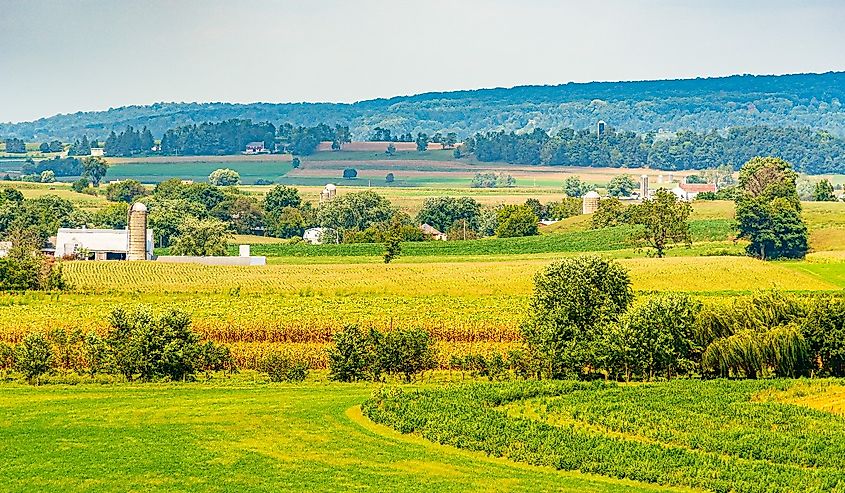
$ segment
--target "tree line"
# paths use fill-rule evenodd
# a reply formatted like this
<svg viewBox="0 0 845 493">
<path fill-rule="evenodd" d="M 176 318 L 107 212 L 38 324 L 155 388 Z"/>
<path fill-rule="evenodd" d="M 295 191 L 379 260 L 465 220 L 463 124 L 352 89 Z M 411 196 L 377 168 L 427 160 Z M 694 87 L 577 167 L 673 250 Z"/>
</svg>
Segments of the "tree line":
<svg viewBox="0 0 845 493">
<path fill-rule="evenodd" d="M 15 124 L 0 124 L 0 135 L 31 140 L 41 134 L 70 141 L 96 127 L 106 133 L 123 129 L 127 122 L 144 122 L 156 136 L 171 128 L 205 121 L 216 122 L 237 118 L 258 121 L 290 122 L 294 125 L 311 125 L 315 122 L 349 125 L 353 140 L 366 140 L 377 127 L 394 129 L 394 134 L 455 132 L 462 138 L 493 129 L 528 132 L 535 126 L 550 129 L 591 127 L 600 119 L 611 123 L 618 128 L 643 134 L 663 129 L 672 132 L 688 129 L 701 133 L 716 129 L 757 126 L 808 127 L 845 137 L 844 101 L 845 73 L 833 72 L 824 74 L 802 74 L 779 76 L 737 76 L 680 80 L 576 83 L 431 93 L 358 102 L 351 104 L 314 103 L 270 104 L 192 103 L 158 103 L 146 106 L 129 106 L 101 112 L 75 113 Z"/>
<path fill-rule="evenodd" d="M 827 132 L 801 128 L 755 127 L 733 127 L 725 133 L 714 131 L 703 132 L 681 131 L 667 138 L 651 133 L 641 134 L 609 128 L 600 136 L 593 130 L 563 129 L 551 135 L 539 128 L 527 133 L 499 132 L 479 133 L 465 141 L 466 152 L 473 152 L 477 160 L 487 162 L 502 161 L 514 164 L 647 168 L 669 170 L 706 169 L 726 165 L 736 168 L 753 157 L 762 155 L 778 157 L 790 162 L 800 171 L 811 174 L 840 173 L 845 169 L 845 140 Z"/>
</svg>

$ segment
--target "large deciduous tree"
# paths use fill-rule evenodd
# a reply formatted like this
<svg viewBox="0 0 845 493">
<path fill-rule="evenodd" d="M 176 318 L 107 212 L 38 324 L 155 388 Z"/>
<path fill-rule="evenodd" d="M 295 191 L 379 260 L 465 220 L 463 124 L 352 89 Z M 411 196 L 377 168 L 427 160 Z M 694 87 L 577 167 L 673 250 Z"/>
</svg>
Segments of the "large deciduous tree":
<svg viewBox="0 0 845 493">
<path fill-rule="evenodd" d="M 210 184 L 217 186 L 232 186 L 240 184 L 240 176 L 236 171 L 226 168 L 214 170 L 210 175 L 208 179 Z"/>
<path fill-rule="evenodd" d="M 801 207 L 796 187 L 796 175 L 790 164 L 778 158 L 767 157 L 763 158 L 758 157 L 750 160 L 742 167 L 739 177 L 740 192 L 736 200 L 736 218 L 739 232 L 738 237 L 750 240 L 747 250 L 749 254 L 762 259 L 793 258 L 804 258 L 808 249 L 808 235 L 806 226 L 801 217 Z"/>
<path fill-rule="evenodd" d="M 90 179 L 93 186 L 98 188 L 102 179 L 106 174 L 109 167 L 108 163 L 100 156 L 90 156 L 82 159 L 82 164 L 84 172 L 83 176 Z"/>
<path fill-rule="evenodd" d="M 174 238 L 171 252 L 175 255 L 202 256 L 221 256 L 226 254 L 227 241 L 231 236 L 225 223 L 213 218 L 200 220 L 189 216 L 178 226 L 178 236 Z"/>
<path fill-rule="evenodd" d="M 638 184 L 630 175 L 625 174 L 614 176 L 610 181 L 607 188 L 608 194 L 612 197 L 625 197 L 630 196 L 632 191 L 634 191 L 638 186 Z"/>
<path fill-rule="evenodd" d="M 595 256 L 581 256 L 554 263 L 535 275 L 533 292 L 529 304 L 528 316 L 522 326 L 522 335 L 529 346 L 544 363 L 543 373 L 548 377 L 557 378 L 579 375 L 589 370 L 596 344 L 608 324 L 616 323 L 634 299 L 628 272 L 618 263 Z"/>
<path fill-rule="evenodd" d="M 527 205 L 506 205 L 498 209 L 497 214 L 497 222 L 496 235 L 501 238 L 531 236 L 539 234 L 538 219 L 531 207 Z"/>
<path fill-rule="evenodd" d="M 454 197 L 445 196 L 441 197 L 433 197 L 425 199 L 422 207 L 416 218 L 420 224 L 428 224 L 441 231 L 445 231 L 453 225 L 456 221 L 465 220 L 470 229 L 476 230 L 479 226 L 479 217 L 481 210 L 480 204 L 471 197 Z"/>
<path fill-rule="evenodd" d="M 341 231 L 357 229 L 362 231 L 375 224 L 389 221 L 396 210 L 387 199 L 369 190 L 345 194 L 321 205 L 317 212 L 318 221 L 321 226 Z"/>
<path fill-rule="evenodd" d="M 673 243 L 683 243 L 689 246 L 691 242 L 688 219 L 692 209 L 689 203 L 679 200 L 676 195 L 663 189 L 659 189 L 651 199 L 645 199 L 642 203 L 632 207 L 630 211 L 630 219 L 633 224 L 643 225 L 643 230 L 638 234 L 640 239 L 655 250 L 657 257 L 663 257 L 667 248 Z"/>
</svg>

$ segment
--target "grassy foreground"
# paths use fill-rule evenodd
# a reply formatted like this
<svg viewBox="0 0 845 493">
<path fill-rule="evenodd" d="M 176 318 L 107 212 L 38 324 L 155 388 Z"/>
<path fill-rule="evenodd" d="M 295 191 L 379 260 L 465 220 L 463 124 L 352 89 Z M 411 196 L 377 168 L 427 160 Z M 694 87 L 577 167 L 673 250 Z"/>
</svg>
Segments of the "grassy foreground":
<svg viewBox="0 0 845 493">
<path fill-rule="evenodd" d="M 572 491 L 665 491 L 636 483 L 522 465 L 403 436 L 364 418 L 356 408 L 371 392 L 372 386 L 310 383 L 302 385 L 261 385 L 244 382 L 232 385 L 216 384 L 131 385 L 33 388 L 13 386 L 0 387 L 0 462 L 0 482 L 4 491 L 175 491 L 208 492 L 241 491 Z"/>
</svg>

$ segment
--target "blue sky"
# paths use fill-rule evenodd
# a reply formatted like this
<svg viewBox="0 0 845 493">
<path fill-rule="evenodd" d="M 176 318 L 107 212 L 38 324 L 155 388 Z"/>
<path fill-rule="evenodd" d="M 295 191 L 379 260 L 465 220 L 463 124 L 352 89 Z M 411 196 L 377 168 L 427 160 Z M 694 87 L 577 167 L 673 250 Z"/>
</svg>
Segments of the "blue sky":
<svg viewBox="0 0 845 493">
<path fill-rule="evenodd" d="M 771 74 L 845 70 L 845 1 L 602 0 L 593 2 L 536 0 L 384 1 L 369 0 L 249 1 L 195 0 L 166 1 L 66 0 L 3 0 L 0 18 L 0 121 L 24 121 L 57 114 L 163 101 L 218 101 L 241 102 L 335 101 L 344 102 L 430 91 L 598 80 L 631 80 L 725 75 L 739 73 Z"/>
</svg>

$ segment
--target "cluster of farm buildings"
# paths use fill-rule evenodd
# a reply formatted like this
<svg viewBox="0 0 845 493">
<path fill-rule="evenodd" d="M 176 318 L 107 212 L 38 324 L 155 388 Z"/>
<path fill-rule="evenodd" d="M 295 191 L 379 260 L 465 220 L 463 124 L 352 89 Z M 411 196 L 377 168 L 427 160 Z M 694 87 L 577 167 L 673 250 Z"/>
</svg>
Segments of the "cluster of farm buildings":
<svg viewBox="0 0 845 493">
<path fill-rule="evenodd" d="M 265 265 L 265 257 L 250 256 L 249 245 L 240 245 L 239 257 L 154 256 L 153 230 L 147 227 L 147 207 L 139 201 L 131 207 L 128 214 L 128 228 L 121 229 L 60 228 L 45 252 L 59 258 L 69 258 L 93 260 L 154 260 L 166 262 L 197 263 L 216 265 Z M 701 192 L 717 192 L 716 184 L 691 184 L 682 179 L 676 184 L 671 173 L 664 179 L 663 175 L 658 176 L 657 188 L 650 187 L 648 175 L 641 175 L 639 189 L 623 200 L 635 201 L 651 197 L 659 189 L 668 189 L 668 186 L 675 185 L 670 191 L 683 201 L 691 201 Z M 336 243 L 340 240 L 337 232 L 329 228 L 316 227 L 305 230 L 302 239 L 311 244 Z M 582 197 L 582 212 L 587 215 L 596 211 L 602 198 L 596 191 L 590 191 Z M 436 240 L 447 240 L 447 235 L 428 224 L 420 224 L 420 229 L 427 236 Z M 320 203 L 333 200 L 338 192 L 335 185 L 328 183 L 320 194 Z M 11 247 L 6 242 L 0 242 L 0 257 Z M 553 224 L 555 220 L 542 220 L 541 225 Z"/>
</svg>

